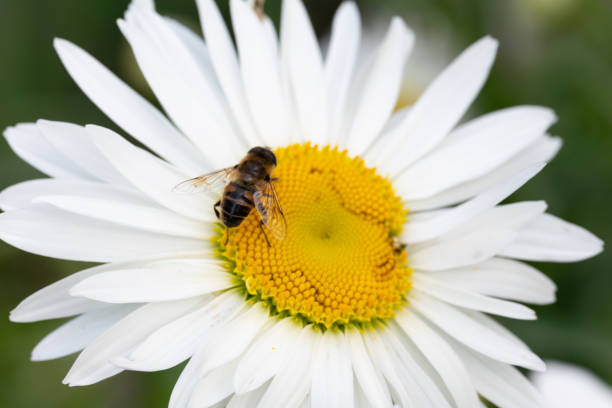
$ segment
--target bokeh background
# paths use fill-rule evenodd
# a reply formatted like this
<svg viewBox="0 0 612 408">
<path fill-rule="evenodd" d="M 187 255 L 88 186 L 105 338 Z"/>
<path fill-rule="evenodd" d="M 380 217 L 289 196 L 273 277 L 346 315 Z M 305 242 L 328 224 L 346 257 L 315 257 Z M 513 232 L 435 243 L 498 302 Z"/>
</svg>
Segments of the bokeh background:
<svg viewBox="0 0 612 408">
<path fill-rule="evenodd" d="M 409 60 L 407 96 L 418 94 L 427 79 L 436 73 L 466 46 L 487 33 L 501 40 L 499 53 L 490 78 L 471 111 L 472 115 L 519 104 L 538 104 L 554 107 L 560 118 L 551 133 L 562 136 L 565 144 L 558 157 L 511 199 L 546 199 L 551 212 L 585 227 L 607 242 L 612 242 L 612 3 L 607 0 L 472 0 L 358 0 L 363 18 L 373 32 L 392 14 L 402 15 L 417 32 L 417 53 Z M 151 100 L 153 96 L 137 70 L 128 47 L 115 24 L 128 5 L 128 0 L 0 0 L 0 128 L 41 118 L 116 127 L 88 101 L 65 72 L 52 47 L 52 37 L 68 38 L 86 49 Z M 29 362 L 30 349 L 47 333 L 62 322 L 54 321 L 29 324 L 9 323 L 8 312 L 30 293 L 86 266 L 78 263 L 55 260 L 24 253 L 0 242 L 0 316 L 0 357 L 0 406 L 7 407 L 165 407 L 182 366 L 160 373 L 125 373 L 88 388 L 69 388 L 60 383 L 75 357 L 40 363 Z M 537 265 L 558 283 L 558 301 L 555 305 L 535 308 L 540 318 L 537 322 L 504 321 L 544 359 L 558 359 L 584 365 L 612 384 L 612 252 L 606 251 L 598 257 L 578 264 L 547 264 Z M 40 175 L 12 153 L 3 138 L 0 142 L 0 188 Z M 326 38 L 338 0 L 304 0 L 321 39 Z M 194 0 L 157 0 L 157 9 L 199 30 Z M 277 25 L 280 13 L 280 0 L 267 0 L 266 9 Z M 218 2 L 227 18 L 227 0 Z"/>
</svg>

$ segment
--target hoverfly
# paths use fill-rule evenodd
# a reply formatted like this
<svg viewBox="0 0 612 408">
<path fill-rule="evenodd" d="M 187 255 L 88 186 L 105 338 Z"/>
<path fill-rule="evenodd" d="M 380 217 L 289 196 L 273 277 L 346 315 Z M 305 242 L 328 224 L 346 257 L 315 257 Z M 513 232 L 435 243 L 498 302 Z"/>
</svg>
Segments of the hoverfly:
<svg viewBox="0 0 612 408">
<path fill-rule="evenodd" d="M 174 187 L 173 191 L 182 192 L 200 192 L 209 190 L 221 184 L 225 184 L 222 198 L 215 203 L 213 208 L 217 217 L 226 228 L 226 243 L 228 238 L 227 228 L 238 227 L 255 207 L 260 217 L 260 226 L 269 247 L 270 243 L 262 225 L 266 227 L 276 239 L 281 240 L 285 237 L 287 227 L 285 218 L 272 182 L 276 180 L 270 177 L 277 163 L 276 157 L 270 149 L 263 147 L 254 147 L 248 151 L 247 155 L 236 165 L 187 180 Z"/>
</svg>

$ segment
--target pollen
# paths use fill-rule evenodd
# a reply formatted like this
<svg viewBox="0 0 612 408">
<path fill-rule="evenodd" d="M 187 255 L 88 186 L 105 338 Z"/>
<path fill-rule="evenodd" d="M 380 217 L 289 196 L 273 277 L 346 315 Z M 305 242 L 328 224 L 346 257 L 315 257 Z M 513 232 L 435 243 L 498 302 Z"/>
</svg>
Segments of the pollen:
<svg viewBox="0 0 612 408">
<path fill-rule="evenodd" d="M 405 254 L 395 240 L 407 215 L 400 198 L 396 196 L 389 180 L 377 174 L 375 169 L 367 168 L 361 158 L 350 158 L 346 152 L 327 147 L 322 148 L 308 144 L 297 144 L 275 150 L 278 165 L 273 174 L 275 188 L 287 222 L 287 233 L 285 239 L 277 240 L 268 232 L 269 247 L 260 226 L 260 218 L 254 209 L 238 228 L 230 228 L 227 244 L 223 230 L 215 238 L 218 245 L 218 255 L 232 266 L 232 272 L 249 297 L 267 304 L 272 312 L 284 316 L 292 316 L 325 329 L 350 325 L 358 326 L 393 317 L 395 312 L 405 301 L 406 292 L 410 289 L 410 273 Z"/>
</svg>

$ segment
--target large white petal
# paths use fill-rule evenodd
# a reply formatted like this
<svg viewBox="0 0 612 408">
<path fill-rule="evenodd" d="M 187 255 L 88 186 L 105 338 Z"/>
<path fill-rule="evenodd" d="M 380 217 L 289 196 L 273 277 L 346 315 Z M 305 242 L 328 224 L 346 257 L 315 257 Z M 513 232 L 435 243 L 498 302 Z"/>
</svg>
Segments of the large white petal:
<svg viewBox="0 0 612 408">
<path fill-rule="evenodd" d="M 358 53 L 361 34 L 361 23 L 358 9 L 353 1 L 344 1 L 337 10 L 332 24 L 331 35 L 324 66 L 324 71 L 327 93 L 329 116 L 329 133 L 328 137 L 332 144 L 336 142 L 343 126 L 349 88 L 354 72 Z"/>
<path fill-rule="evenodd" d="M 385 343 L 387 352 L 389 353 L 393 367 L 402 381 L 402 385 L 407 388 L 408 395 L 414 402 L 415 407 L 425 407 L 450 408 L 451 404 L 448 402 L 452 399 L 450 395 L 446 396 L 447 390 L 439 375 L 413 343 L 408 340 L 402 330 L 397 324 L 391 323 L 389 328 L 380 333 L 381 336 Z M 421 361 L 415 360 L 419 357 Z"/>
<path fill-rule="evenodd" d="M 468 372 L 454 351 L 440 336 L 418 317 L 413 311 L 408 310 L 404 310 L 396 315 L 396 321 L 425 356 L 441 377 L 451 394 L 458 408 L 471 408 L 476 405 L 478 398 L 473 385 L 470 380 Z"/>
<path fill-rule="evenodd" d="M 33 350 L 31 357 L 33 361 L 43 361 L 63 357 L 81 350 L 93 341 L 97 337 L 128 314 L 134 311 L 140 305 L 112 305 L 100 309 L 87 312 L 69 321 L 53 331 L 40 341 Z"/>
<path fill-rule="evenodd" d="M 50 176 L 61 179 L 77 179 L 92 180 L 91 175 L 75 164 L 65 155 L 56 149 L 56 147 L 49 142 L 35 124 L 29 123 L 24 123 L 5 129 L 4 135 L 11 149 L 22 159 L 40 171 Z"/>
<path fill-rule="evenodd" d="M 215 329 L 223 325 L 237 313 L 244 305 L 243 299 L 234 291 L 227 291 L 190 313 L 161 327 L 149 336 L 126 357 L 119 357 L 112 360 L 113 364 L 117 365 L 126 369 L 142 371 L 159 371 L 175 366 L 193 355 L 198 345 L 203 344 L 214 334 Z"/>
<path fill-rule="evenodd" d="M 499 252 L 500 255 L 515 258 L 532 261 L 570 262 L 583 260 L 596 255 L 603 250 L 603 241 L 582 227 L 563 220 L 550 214 L 542 214 L 522 229 L 515 240 L 510 245 Z"/>
<path fill-rule="evenodd" d="M 241 81 L 241 73 L 233 43 L 226 26 L 214 0 L 197 0 L 198 9 L 203 30 L 212 63 L 221 87 L 226 97 L 234 117 L 246 140 L 252 145 L 258 145 L 262 142 L 254 126 L 247 103 L 244 88 Z"/>
<path fill-rule="evenodd" d="M 77 195 L 82 197 L 101 198 L 116 200 L 133 204 L 145 205 L 150 204 L 150 201 L 135 190 L 98 182 L 72 179 L 70 180 L 62 179 L 48 178 L 46 179 L 37 179 L 25 181 L 8 187 L 0 193 L 0 208 L 5 211 L 29 207 L 38 197 L 48 195 L 58 196 L 67 195 Z"/>
<path fill-rule="evenodd" d="M 418 392 L 416 392 L 418 388 L 411 377 L 401 376 L 398 365 L 394 363 L 391 349 L 384 343 L 378 332 L 373 329 L 364 334 L 364 339 L 370 356 L 389 385 L 394 401 L 404 408 L 412 408 L 416 407 L 415 399 L 419 400 Z"/>
<path fill-rule="evenodd" d="M 178 126 L 199 148 L 209 164 L 214 168 L 223 168 L 235 164 L 243 153 L 239 146 L 246 147 L 243 142 L 235 133 L 230 120 L 223 95 L 215 79 L 202 70 L 190 50 L 167 22 L 152 9 L 135 1 L 126 12 L 125 20 L 118 20 L 119 27 L 130 43 L 142 72 L 164 108 Z"/>
<path fill-rule="evenodd" d="M 241 358 L 233 380 L 234 388 L 236 393 L 241 394 L 249 392 L 261 386 L 278 372 L 287 358 L 292 355 L 291 352 L 293 348 L 300 331 L 296 324 L 290 319 L 282 319 L 258 338 L 257 338 Z"/>
<path fill-rule="evenodd" d="M 387 122 L 396 104 L 403 78 L 404 65 L 414 42 L 414 35 L 405 25 L 401 18 L 394 17 L 387 33 L 376 55 L 365 79 L 362 90 L 357 103 L 347 141 L 347 146 L 350 152 L 355 155 L 361 155 L 370 145 L 379 134 Z"/>
<path fill-rule="evenodd" d="M 86 52 L 75 45 L 63 39 L 55 39 L 54 46 L 67 70 L 77 84 L 90 99 L 110 118 L 127 132 L 157 153 L 174 164 L 191 172 L 198 172 L 206 168 L 202 157 L 188 140 L 181 135 L 160 112 L 141 96 L 136 93 L 106 68 Z"/>
<path fill-rule="evenodd" d="M 234 395 L 229 402 L 226 408 L 256 408 L 261 398 L 264 394 L 267 389 L 266 384 L 252 391 L 242 394 L 234 394 Z"/>
<path fill-rule="evenodd" d="M 301 0 L 283 0 L 281 28 L 282 55 L 283 61 L 287 68 L 289 81 L 295 101 L 296 110 L 300 126 L 307 139 L 317 144 L 323 144 L 327 143 L 328 121 L 328 112 L 326 91 L 323 72 L 323 62 L 319 45 L 307 12 Z"/>
<path fill-rule="evenodd" d="M 444 331 L 461 343 L 481 353 L 499 361 L 535 370 L 541 370 L 545 369 L 543 361 L 529 350 L 514 342 L 509 340 L 486 327 L 470 317 L 468 313 L 420 293 L 411 293 L 410 304 Z"/>
<path fill-rule="evenodd" d="M 179 215 L 166 209 L 152 205 L 145 205 L 128 203 L 110 198 L 93 198 L 74 195 L 41 195 L 34 200 L 35 203 L 46 203 L 62 209 L 69 212 L 134 228 L 139 230 L 148 231 L 181 237 L 200 239 L 205 239 L 209 238 L 214 228 L 215 221 L 212 217 L 206 222 L 199 221 Z M 80 194 L 77 190 L 74 194 Z"/>
<path fill-rule="evenodd" d="M 95 300 L 111 303 L 153 302 L 182 299 L 210 293 L 236 285 L 232 281 L 230 275 L 220 266 L 212 262 L 178 261 L 168 262 L 156 268 L 152 267 L 143 267 L 135 269 L 123 269 L 97 274 L 82 281 L 70 289 L 70 295 L 86 297 Z"/>
<path fill-rule="evenodd" d="M 132 262 L 128 263 L 106 264 L 86 269 L 70 275 L 43 288 L 32 294 L 25 299 L 14 309 L 10 312 L 10 320 L 16 322 L 28 322 L 67 317 L 98 309 L 108 305 L 104 303 L 82 298 L 73 297 L 69 295 L 69 289 L 80 281 L 96 274 L 116 269 L 130 267 L 134 267 L 143 263 L 141 262 Z"/>
<path fill-rule="evenodd" d="M 350 350 L 352 364 L 355 377 L 371 406 L 382 407 L 392 407 L 392 403 L 390 393 L 382 374 L 374 365 L 370 356 L 369 356 L 361 334 L 357 329 L 351 329 L 347 331 L 346 336 Z"/>
<path fill-rule="evenodd" d="M 426 276 L 441 283 L 465 290 L 492 296 L 516 300 L 528 303 L 541 304 L 549 304 L 555 301 L 556 286 L 552 280 L 536 269 L 526 264 L 508 259 L 493 258 L 481 263 L 467 267 L 435 272 L 429 272 Z"/>
<path fill-rule="evenodd" d="M 547 407 L 564 408 L 570 408 L 584 406 L 591 408 L 609 408 L 612 404 L 612 389 L 608 383 L 591 371 L 585 368 L 571 364 L 558 361 L 549 361 L 546 373 L 535 373 L 532 378 L 535 386 L 541 393 Z"/>
<path fill-rule="evenodd" d="M 458 203 L 478 194 L 503 182 L 522 170 L 535 165 L 546 162 L 553 158 L 561 147 L 561 139 L 546 135 L 541 137 L 535 142 L 511 158 L 505 163 L 487 174 L 475 179 L 450 188 L 431 197 L 421 200 L 409 200 L 404 204 L 413 211 L 418 211 L 432 209 L 446 206 Z"/>
<path fill-rule="evenodd" d="M 313 330 L 311 326 L 307 326 L 302 329 L 300 334 L 293 346 L 293 350 L 285 359 L 281 368 L 270 384 L 257 406 L 258 408 L 277 407 L 291 407 L 296 406 L 302 401 L 309 391 L 311 384 L 311 370 L 314 348 L 318 334 Z"/>
<path fill-rule="evenodd" d="M 203 374 L 232 360 L 243 353 L 269 319 L 269 312 L 261 303 L 257 303 L 244 313 L 236 317 L 224 326 L 219 328 L 215 341 L 211 341 L 207 347 L 200 371 Z"/>
<path fill-rule="evenodd" d="M 412 282 L 416 292 L 422 292 L 451 304 L 469 309 L 475 310 L 515 319 L 535 320 L 536 316 L 534 311 L 520 304 L 497 299 L 493 298 L 445 284 L 444 281 L 430 278 L 428 274 L 416 272 L 412 277 Z"/>
<path fill-rule="evenodd" d="M 112 364 L 108 361 L 113 357 L 125 355 L 148 336 L 151 332 L 201 305 L 202 299 L 195 298 L 180 301 L 151 303 L 143 306 L 133 312 L 106 331 L 83 350 L 73 365 L 63 382 L 72 386 L 79 385 L 90 385 L 123 371 L 123 369 Z"/>
<path fill-rule="evenodd" d="M 224 338 L 219 337 L 221 330 L 228 321 L 243 314 L 247 306 L 237 290 L 227 292 L 228 299 L 223 301 L 223 303 L 228 302 L 229 308 L 224 310 L 227 314 L 223 313 L 223 315 L 206 334 L 201 341 L 197 342 L 195 351 L 187 364 L 181 373 L 172 392 L 169 404 L 169 408 L 187 408 L 194 389 L 206 373 L 202 371 L 203 365 L 208 357 L 208 353 L 210 345 L 219 340 L 224 341 Z M 241 300 L 235 309 L 230 305 L 234 302 L 232 298 Z M 180 319 L 188 324 L 190 317 L 185 317 L 186 320 Z M 185 316 L 199 316 L 192 313 Z M 123 365 L 125 361 L 119 361 Z M 227 361 L 220 363 L 221 365 Z"/>
<path fill-rule="evenodd" d="M 411 166 L 394 180 L 394 186 L 405 200 L 416 200 L 430 197 L 445 190 L 488 173 L 531 144 L 545 133 L 546 129 L 557 119 L 550 109 L 539 107 L 519 106 L 488 114 L 462 125 L 451 134 L 448 141 L 433 152 Z"/>
<path fill-rule="evenodd" d="M 312 370 L 311 408 L 339 408 L 341 407 L 352 408 L 354 404 L 353 399 L 353 373 L 352 369 L 348 343 L 343 333 L 335 333 L 328 330 L 322 337 L 314 352 Z"/>
<path fill-rule="evenodd" d="M 16 210 L 0 214 L 0 238 L 12 245 L 25 251 L 56 258 L 94 262 L 113 262 L 138 259 L 148 257 L 203 251 L 210 246 L 205 241 L 139 231 L 109 223 L 65 212 L 50 206 L 40 204 L 25 210 Z"/>
<path fill-rule="evenodd" d="M 276 41 L 270 42 L 269 28 L 258 17 L 249 4 L 240 0 L 230 0 L 230 6 L 236 41 L 240 57 L 240 65 L 246 97 L 255 123 L 259 132 L 266 143 L 270 146 L 282 145 L 287 140 L 288 128 L 288 119 L 287 108 L 282 87 L 277 46 Z"/>
<path fill-rule="evenodd" d="M 473 382 L 479 393 L 498 406 L 506 408 L 544 407 L 545 405 L 540 394 L 530 382 L 515 368 L 509 365 L 498 362 L 473 352 L 460 345 L 455 345 L 454 348 L 468 369 Z"/>
<path fill-rule="evenodd" d="M 234 392 L 232 381 L 235 371 L 240 359 L 237 358 L 213 370 L 202 379 L 195 387 L 188 406 L 194 408 L 202 408 L 209 407 L 229 396 Z"/>
<path fill-rule="evenodd" d="M 407 248 L 411 267 L 426 270 L 439 270 L 475 264 L 490 258 L 514 241 L 520 228 L 545 211 L 546 205 L 542 202 L 521 202 L 492 208 L 469 222 L 445 235 L 428 242 Z"/>
<path fill-rule="evenodd" d="M 469 201 L 458 206 L 448 211 L 443 212 L 440 216 L 432 217 L 420 222 L 416 220 L 409 220 L 405 225 L 401 237 L 401 241 L 407 243 L 415 243 L 424 241 L 438 237 L 498 204 L 518 189 L 542 169 L 544 165 L 538 164 L 521 171 L 504 182 L 485 191 Z"/>
<path fill-rule="evenodd" d="M 87 173 L 96 179 L 104 181 L 114 185 L 129 185 L 116 169 L 114 169 L 93 143 L 90 138 L 84 127 L 70 123 L 62 122 L 56 122 L 44 120 L 38 120 L 36 125 L 48 141 L 59 151 Z"/>
<path fill-rule="evenodd" d="M 163 206 L 181 214 L 198 220 L 205 221 L 209 219 L 214 201 L 213 195 L 201 194 L 182 194 L 171 191 L 175 186 L 186 179 L 186 175 L 142 149 L 136 147 L 120 136 L 108 129 L 88 124 L 87 130 L 92 136 L 97 146 L 112 164 L 133 184 L 144 193 Z"/>
<path fill-rule="evenodd" d="M 401 125 L 394 128 L 391 134 L 381 135 L 379 146 L 374 148 L 366 154 L 365 159 L 380 169 L 384 174 L 395 175 L 436 147 L 461 118 L 477 95 L 487 78 L 497 50 L 497 41 L 490 37 L 484 37 L 469 47 L 446 68 L 429 86 L 414 105 Z"/>
</svg>

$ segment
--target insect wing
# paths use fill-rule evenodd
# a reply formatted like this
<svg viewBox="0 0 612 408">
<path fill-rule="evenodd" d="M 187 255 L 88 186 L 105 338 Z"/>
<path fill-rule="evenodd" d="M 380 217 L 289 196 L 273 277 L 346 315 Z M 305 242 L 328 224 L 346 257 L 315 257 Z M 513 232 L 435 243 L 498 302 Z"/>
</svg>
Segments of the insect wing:
<svg viewBox="0 0 612 408">
<path fill-rule="evenodd" d="M 272 233 L 276 239 L 281 240 L 286 236 L 286 232 L 287 226 L 286 221 L 278 200 L 273 184 L 270 182 L 266 182 L 262 188 L 253 194 L 253 198 L 256 210 L 260 216 L 263 223 Z"/>
<path fill-rule="evenodd" d="M 213 172 L 197 177 L 182 182 L 175 186 L 172 191 L 177 192 L 191 193 L 208 191 L 224 185 L 230 181 L 235 170 L 235 167 L 230 167 Z"/>
</svg>

